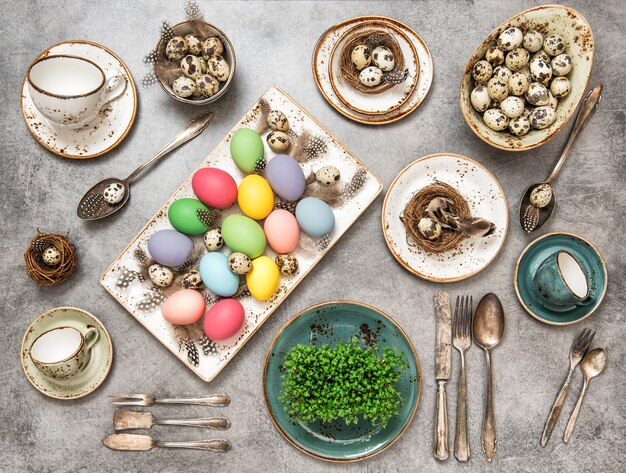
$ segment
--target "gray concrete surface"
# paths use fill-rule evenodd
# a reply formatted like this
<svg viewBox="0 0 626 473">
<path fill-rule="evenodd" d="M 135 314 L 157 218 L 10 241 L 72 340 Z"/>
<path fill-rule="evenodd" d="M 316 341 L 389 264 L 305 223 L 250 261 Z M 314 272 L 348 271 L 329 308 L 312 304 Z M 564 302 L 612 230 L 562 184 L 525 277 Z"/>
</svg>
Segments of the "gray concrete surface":
<svg viewBox="0 0 626 473">
<path fill-rule="evenodd" d="M 35 55 L 49 45 L 67 39 L 90 39 L 117 51 L 139 81 L 146 70 L 141 59 L 154 44 L 161 19 L 178 20 L 183 18 L 182 1 L 38 1 L 1 2 L 1 162 L 0 299 L 2 328 L 0 358 L 0 472 L 201 471 L 224 472 L 387 471 L 619 472 L 626 465 L 624 268 L 625 160 L 624 3 L 620 0 L 570 2 L 589 19 L 595 33 L 596 55 L 591 82 L 605 84 L 602 104 L 575 147 L 558 181 L 559 209 L 540 234 L 560 230 L 576 232 L 594 242 L 606 259 L 610 282 L 605 301 L 597 313 L 579 325 L 557 328 L 541 324 L 523 312 L 513 290 L 513 269 L 520 251 L 531 240 L 516 223 L 519 198 L 528 184 L 546 176 L 566 140 L 566 132 L 536 151 L 510 155 L 489 147 L 472 134 L 459 113 L 458 94 L 459 76 L 472 50 L 497 23 L 540 1 L 390 2 L 201 2 L 204 14 L 229 34 L 237 50 L 238 73 L 231 91 L 212 108 L 216 116 L 208 131 L 137 182 L 129 207 L 105 222 L 86 224 L 75 217 L 75 206 L 83 192 L 101 177 L 124 174 L 155 151 L 198 110 L 173 101 L 158 88 L 140 89 L 140 109 L 133 131 L 119 148 L 104 157 L 82 163 L 59 158 L 40 147 L 25 128 L 19 109 L 19 87 L 26 68 Z M 163 202 L 261 94 L 272 84 L 280 85 L 354 151 L 387 186 L 404 165 L 426 154 L 447 151 L 468 155 L 487 166 L 500 181 L 509 199 L 511 224 L 504 250 L 489 268 L 469 280 L 443 286 L 416 279 L 400 267 L 386 247 L 380 229 L 381 196 L 212 384 L 202 383 L 118 305 L 99 284 L 99 275 Z M 286 443 L 272 425 L 263 401 L 261 375 L 264 357 L 273 336 L 292 315 L 309 305 L 327 300 L 345 298 L 368 302 L 394 316 L 408 332 L 422 363 L 423 386 L 418 413 L 404 436 L 385 453 L 357 464 L 330 464 L 307 457 Z M 311 75 L 310 58 L 315 41 L 330 25 L 352 16 L 370 14 L 392 16 L 412 26 L 431 47 L 436 73 L 429 97 L 416 112 L 397 124 L 376 128 L 357 125 L 338 115 L 322 98 Z M 441 289 L 478 298 L 489 290 L 499 295 L 507 313 L 506 339 L 495 353 L 496 405 L 499 439 L 496 461 L 488 466 L 480 450 L 484 360 L 476 346 L 468 354 L 471 446 L 475 454 L 468 465 L 436 462 L 431 453 L 434 404 L 434 324 L 432 294 Z M 111 375 L 96 393 L 75 402 L 52 401 L 33 389 L 23 374 L 19 359 L 20 341 L 27 326 L 42 310 L 71 304 L 98 314 L 112 335 L 115 353 Z M 99 441 L 112 431 L 112 409 L 106 395 L 131 390 L 173 395 L 225 391 L 234 401 L 224 412 L 234 424 L 226 434 L 235 447 L 228 455 L 165 450 L 142 453 L 120 453 L 107 450 Z M 538 446 L 543 423 L 567 368 L 566 353 L 575 333 L 586 326 L 597 330 L 595 346 L 607 347 L 610 362 L 605 374 L 593 381 L 572 441 L 566 446 L 559 440 L 583 379 L 578 371 L 563 415 L 547 448 Z M 55 288 L 37 288 L 26 276 L 21 255 L 37 227 L 62 233 L 69 231 L 80 252 L 80 266 L 73 279 Z M 155 427 L 151 434 L 168 439 L 202 438 L 202 431 Z M 204 408 L 154 408 L 155 414 L 207 414 Z M 450 399 L 456 399 L 456 380 L 450 386 Z M 455 352 L 454 380 L 458 369 Z"/>
</svg>

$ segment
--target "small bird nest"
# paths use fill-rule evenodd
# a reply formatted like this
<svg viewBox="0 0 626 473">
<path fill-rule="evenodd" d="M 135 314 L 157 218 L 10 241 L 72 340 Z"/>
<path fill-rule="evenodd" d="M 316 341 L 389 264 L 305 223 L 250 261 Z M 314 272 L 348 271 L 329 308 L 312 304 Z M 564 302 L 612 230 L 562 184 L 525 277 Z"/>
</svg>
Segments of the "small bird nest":
<svg viewBox="0 0 626 473">
<path fill-rule="evenodd" d="M 377 94 L 388 90 L 399 82 L 398 76 L 404 77 L 400 82 L 404 82 L 405 63 L 401 48 L 398 42 L 392 34 L 382 30 L 373 29 L 369 29 L 350 36 L 343 47 L 339 61 L 340 71 L 339 78 L 342 79 L 349 85 L 360 92 L 371 94 Z M 384 73 L 382 82 L 376 86 L 371 87 L 363 85 L 359 79 L 360 71 L 353 64 L 351 59 L 352 49 L 361 44 L 365 44 L 372 51 L 379 46 L 384 46 L 390 49 L 394 55 L 395 63 L 394 70 Z"/>
<path fill-rule="evenodd" d="M 35 281 L 38 285 L 52 285 L 57 284 L 67 279 L 74 273 L 77 263 L 77 254 L 75 246 L 71 244 L 67 236 L 56 234 L 47 234 L 37 229 L 37 233 L 29 243 L 24 259 L 29 277 Z M 60 262 L 53 266 L 47 265 L 42 258 L 42 253 L 51 246 L 55 247 L 60 252 Z"/>
<path fill-rule="evenodd" d="M 440 236 L 433 240 L 426 239 L 418 229 L 418 223 L 425 216 L 428 205 L 437 197 L 442 197 L 449 200 L 453 212 L 462 219 L 471 217 L 469 206 L 463 196 L 453 187 L 445 183 L 436 182 L 416 192 L 408 202 L 400 217 L 407 231 L 407 240 L 411 246 L 418 246 L 432 253 L 442 253 L 454 248 L 469 236 L 462 232 L 443 227 Z"/>
</svg>

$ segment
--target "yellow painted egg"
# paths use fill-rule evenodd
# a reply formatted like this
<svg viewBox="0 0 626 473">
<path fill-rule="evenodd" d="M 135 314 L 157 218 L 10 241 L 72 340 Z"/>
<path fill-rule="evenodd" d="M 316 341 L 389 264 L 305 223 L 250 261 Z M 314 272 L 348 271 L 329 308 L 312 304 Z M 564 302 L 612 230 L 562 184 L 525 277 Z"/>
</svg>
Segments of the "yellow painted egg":
<svg viewBox="0 0 626 473">
<path fill-rule="evenodd" d="M 266 256 L 260 256 L 252 261 L 252 270 L 246 274 L 246 282 L 251 295 L 256 299 L 260 301 L 264 301 L 270 298 L 275 292 L 279 285 L 280 275 L 279 269 L 274 260 Z"/>
<path fill-rule="evenodd" d="M 268 216 L 274 207 L 274 194 L 270 185 L 263 177 L 256 175 L 248 175 L 241 181 L 238 191 L 238 203 L 243 213 L 250 218 L 257 220 L 261 220 Z"/>
</svg>

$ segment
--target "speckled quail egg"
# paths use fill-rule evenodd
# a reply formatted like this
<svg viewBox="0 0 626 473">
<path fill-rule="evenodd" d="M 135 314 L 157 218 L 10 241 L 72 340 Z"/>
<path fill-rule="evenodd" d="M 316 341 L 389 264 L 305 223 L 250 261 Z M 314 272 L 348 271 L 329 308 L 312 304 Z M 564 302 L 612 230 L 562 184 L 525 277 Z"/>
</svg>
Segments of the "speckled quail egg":
<svg viewBox="0 0 626 473">
<path fill-rule="evenodd" d="M 524 111 L 525 105 L 525 101 L 521 97 L 515 96 L 506 97 L 501 103 L 500 106 L 501 111 L 509 118 L 516 118 L 522 115 Z"/>
<path fill-rule="evenodd" d="M 499 78 L 506 82 L 508 81 L 512 74 L 512 71 L 505 66 L 499 66 L 494 69 L 492 78 L 494 77 Z"/>
<path fill-rule="evenodd" d="M 552 69 L 550 63 L 545 61 L 540 58 L 534 58 L 530 63 L 530 69 L 533 80 L 540 83 L 545 84 L 551 79 L 552 75 Z"/>
<path fill-rule="evenodd" d="M 216 55 L 222 55 L 224 51 L 224 47 L 221 41 L 218 37 L 208 37 L 202 44 L 202 55 L 206 61 L 207 59 Z"/>
<path fill-rule="evenodd" d="M 548 90 L 545 85 L 541 84 L 537 82 L 532 82 L 534 83 L 529 84 L 529 89 L 525 95 L 526 101 L 532 105 L 539 106 L 544 106 L 549 104 L 549 97 Z"/>
<path fill-rule="evenodd" d="M 543 45 L 543 49 L 548 55 L 553 56 L 557 56 L 565 52 L 565 43 L 563 37 L 557 34 L 553 34 L 545 38 Z"/>
<path fill-rule="evenodd" d="M 476 111 L 481 112 L 486 111 L 489 107 L 491 103 L 491 97 L 490 97 L 486 86 L 480 85 L 473 89 L 470 95 L 470 98 L 472 105 Z"/>
<path fill-rule="evenodd" d="M 497 41 L 498 47 L 505 51 L 510 51 L 521 46 L 523 41 L 523 35 L 522 31 L 518 28 L 514 27 L 509 27 L 500 34 Z"/>
<path fill-rule="evenodd" d="M 221 232 L 220 228 L 216 228 L 210 230 L 206 232 L 203 239 L 206 249 L 210 252 L 217 251 L 222 248 L 224 243 Z"/>
<path fill-rule="evenodd" d="M 548 90 L 549 97 L 549 101 L 548 106 L 554 109 L 556 109 L 558 105 L 558 99 L 549 91 Z"/>
<path fill-rule="evenodd" d="M 196 82 L 192 79 L 185 76 L 181 76 L 173 82 L 172 89 L 175 95 L 184 98 L 188 97 L 194 94 L 196 90 Z"/>
<path fill-rule="evenodd" d="M 298 269 L 298 261 L 293 255 L 287 254 L 281 254 L 276 256 L 275 261 L 281 273 L 286 276 L 291 276 L 297 273 Z"/>
<path fill-rule="evenodd" d="M 198 270 L 191 270 L 182 277 L 181 284 L 185 289 L 197 289 L 201 287 L 203 283 L 201 276 Z"/>
<path fill-rule="evenodd" d="M 381 81 L 383 72 L 382 70 L 375 66 L 369 66 L 361 71 L 359 75 L 359 81 L 364 85 L 368 87 L 373 87 L 379 85 Z"/>
<path fill-rule="evenodd" d="M 184 75 L 194 80 L 194 81 L 201 75 L 206 73 L 206 64 L 202 58 L 190 54 L 184 57 L 181 61 L 180 66 L 182 70 Z"/>
<path fill-rule="evenodd" d="M 371 51 L 369 47 L 363 44 L 361 44 L 354 47 L 351 53 L 351 61 L 355 68 L 359 71 L 370 65 L 371 61 Z"/>
<path fill-rule="evenodd" d="M 230 68 L 228 64 L 224 58 L 220 55 L 216 55 L 209 58 L 207 62 L 207 71 L 212 75 L 222 82 L 228 80 L 230 73 Z"/>
<path fill-rule="evenodd" d="M 486 51 L 485 56 L 485 60 L 487 61 L 494 67 L 501 65 L 505 59 L 503 51 L 496 46 L 492 46 Z"/>
<path fill-rule="evenodd" d="M 61 254 L 59 250 L 54 246 L 50 246 L 45 249 L 42 255 L 42 259 L 45 264 L 52 267 L 57 266 L 61 261 Z"/>
<path fill-rule="evenodd" d="M 219 88 L 219 82 L 216 78 L 209 74 L 204 74 L 199 76 L 196 80 L 197 92 L 198 96 L 205 98 L 210 97 L 214 95 L 218 92 Z"/>
<path fill-rule="evenodd" d="M 188 46 L 188 53 L 195 55 L 200 55 L 202 52 L 202 41 L 197 37 L 193 35 L 189 34 L 184 37 L 187 42 Z"/>
<path fill-rule="evenodd" d="M 154 264 L 149 267 L 148 272 L 149 276 L 151 280 L 156 286 L 161 287 L 167 287 L 171 285 L 174 279 L 174 275 L 172 271 L 168 268 L 162 265 L 158 264 Z"/>
<path fill-rule="evenodd" d="M 231 271 L 236 274 L 241 275 L 246 274 L 252 270 L 252 263 L 249 257 L 241 252 L 236 252 L 229 255 L 228 260 L 228 266 Z"/>
<path fill-rule="evenodd" d="M 529 66 L 528 65 L 517 72 L 525 75 L 529 83 L 532 82 L 532 77 Z"/>
<path fill-rule="evenodd" d="M 570 81 L 565 77 L 557 77 L 552 80 L 550 87 L 550 91 L 558 100 L 568 95 L 571 89 Z"/>
<path fill-rule="evenodd" d="M 333 166 L 325 166 L 315 171 L 315 176 L 317 181 L 325 185 L 329 185 L 338 182 L 340 178 L 340 170 Z"/>
<path fill-rule="evenodd" d="M 501 101 L 508 96 L 509 92 L 508 87 L 508 83 L 503 79 L 496 77 L 494 77 L 488 81 L 487 87 L 488 93 L 491 98 L 495 100 Z"/>
<path fill-rule="evenodd" d="M 553 124 L 556 119 L 556 113 L 554 109 L 548 106 L 541 106 L 532 110 L 529 117 L 532 127 L 538 129 L 544 129 Z"/>
<path fill-rule="evenodd" d="M 108 203 L 112 205 L 119 204 L 123 199 L 126 191 L 123 183 L 115 182 L 110 184 L 104 189 L 103 194 L 104 200 Z"/>
<path fill-rule="evenodd" d="M 267 119 L 268 125 L 274 130 L 286 132 L 289 128 L 289 124 L 288 120 L 286 116 L 282 111 L 278 110 L 273 110 L 269 112 Z"/>
<path fill-rule="evenodd" d="M 533 108 L 533 107 L 527 104 L 522 115 L 524 117 L 529 117 L 531 112 L 532 112 Z"/>
<path fill-rule="evenodd" d="M 393 52 L 388 48 L 384 46 L 377 46 L 372 52 L 372 63 L 379 68 L 384 72 L 387 72 L 393 70 L 395 66 L 395 58 Z"/>
<path fill-rule="evenodd" d="M 424 217 L 419 220 L 418 225 L 418 230 L 423 237 L 429 240 L 434 240 L 440 237 L 442 232 L 442 228 L 439 222 L 431 218 L 427 217 Z"/>
<path fill-rule="evenodd" d="M 510 70 L 514 72 L 519 70 L 526 66 L 529 62 L 529 52 L 522 48 L 516 48 L 508 53 L 505 61 L 506 65 Z"/>
<path fill-rule="evenodd" d="M 276 153 L 283 153 L 289 148 L 290 144 L 290 140 L 289 136 L 285 133 L 281 131 L 272 131 L 267 136 L 266 140 L 270 148 Z"/>
<path fill-rule="evenodd" d="M 529 81 L 527 77 L 523 73 L 517 72 L 512 75 L 508 82 L 509 91 L 512 95 L 519 96 L 524 95 L 528 91 L 529 85 Z"/>
<path fill-rule="evenodd" d="M 531 56 L 531 61 L 535 59 L 541 59 L 548 63 L 551 61 L 551 57 L 542 49 Z"/>
<path fill-rule="evenodd" d="M 516 136 L 520 136 L 525 135 L 529 131 L 531 126 L 530 121 L 528 117 L 522 115 L 510 121 L 509 126 L 509 130 L 512 134 Z"/>
<path fill-rule="evenodd" d="M 486 84 L 492 76 L 493 72 L 493 69 L 490 63 L 485 60 L 480 60 L 473 65 L 472 71 L 472 75 L 475 80 L 478 84 Z"/>
<path fill-rule="evenodd" d="M 491 99 L 491 103 L 488 108 L 489 109 L 500 109 L 500 101 Z"/>
<path fill-rule="evenodd" d="M 524 34 L 522 46 L 529 52 L 533 53 L 538 51 L 542 49 L 543 43 L 543 35 L 539 32 L 535 30 L 529 30 Z"/>
<path fill-rule="evenodd" d="M 551 64 L 552 69 L 555 76 L 564 76 L 568 74 L 571 70 L 573 66 L 573 62 L 572 57 L 568 54 L 560 54 L 552 59 Z"/>
<path fill-rule="evenodd" d="M 185 38 L 180 36 L 175 36 L 169 40 L 166 46 L 165 53 L 166 57 L 171 60 L 181 60 L 187 53 L 189 48 L 187 42 Z"/>
<path fill-rule="evenodd" d="M 501 110 L 497 109 L 490 109 L 485 112 L 483 116 L 483 120 L 486 125 L 493 130 L 498 131 L 504 130 L 509 125 L 509 119 Z"/>
<path fill-rule="evenodd" d="M 537 186 L 531 191 L 530 198 L 530 203 L 534 206 L 538 208 L 543 208 L 547 206 L 551 201 L 553 196 L 553 192 L 551 187 L 549 183 L 544 183 Z"/>
</svg>

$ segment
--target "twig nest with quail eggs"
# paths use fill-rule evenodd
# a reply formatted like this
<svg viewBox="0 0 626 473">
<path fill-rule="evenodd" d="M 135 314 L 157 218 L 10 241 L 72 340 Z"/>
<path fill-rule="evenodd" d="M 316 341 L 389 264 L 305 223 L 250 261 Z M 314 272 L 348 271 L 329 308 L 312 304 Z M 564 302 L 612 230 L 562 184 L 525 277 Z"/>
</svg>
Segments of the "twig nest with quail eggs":
<svg viewBox="0 0 626 473">
<path fill-rule="evenodd" d="M 68 236 L 41 232 L 38 228 L 37 233 L 29 243 L 26 253 L 24 254 L 24 258 L 28 275 L 32 279 L 39 285 L 50 285 L 57 284 L 67 279 L 74 273 L 77 263 L 77 255 L 76 248 L 70 242 Z"/>
<path fill-rule="evenodd" d="M 474 80 L 474 87 L 470 95 L 470 101 L 474 109 L 482 115 L 484 123 L 494 131 L 507 132 L 514 136 L 523 136 L 533 129 L 545 129 L 556 121 L 559 101 L 570 93 L 571 85 L 567 76 L 573 68 L 573 58 L 566 52 L 567 46 L 562 36 L 555 34 L 545 35 L 533 28 L 526 31 L 516 27 L 508 27 L 502 31 L 493 45 L 487 49 L 483 57 L 476 61 L 469 72 Z"/>
<path fill-rule="evenodd" d="M 406 70 L 401 48 L 394 36 L 387 31 L 377 30 L 366 30 L 352 35 L 348 37 L 341 51 L 339 63 L 338 79 L 344 81 L 353 88 L 361 92 L 370 94 L 379 93 L 405 81 L 409 72 Z"/>
</svg>

